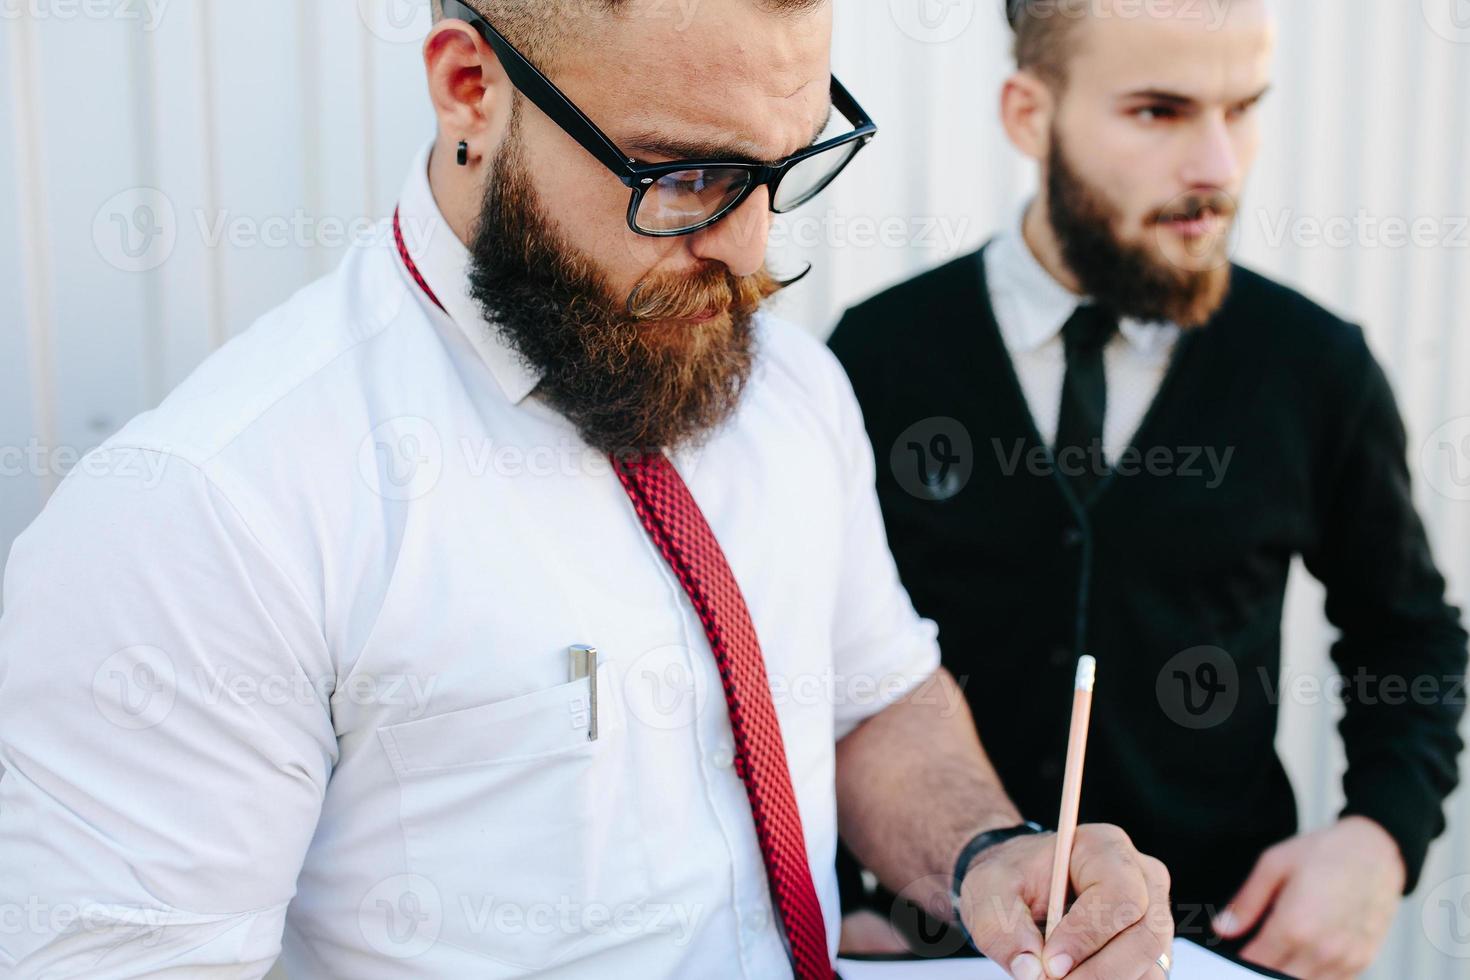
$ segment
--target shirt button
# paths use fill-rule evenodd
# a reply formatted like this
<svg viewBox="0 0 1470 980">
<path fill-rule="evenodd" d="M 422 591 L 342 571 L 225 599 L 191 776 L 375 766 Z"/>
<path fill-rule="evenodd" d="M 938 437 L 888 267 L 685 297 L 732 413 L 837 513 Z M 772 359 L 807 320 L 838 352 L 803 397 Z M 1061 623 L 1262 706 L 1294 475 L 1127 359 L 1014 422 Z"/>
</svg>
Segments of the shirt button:
<svg viewBox="0 0 1470 980">
<path fill-rule="evenodd" d="M 1054 779 L 1061 774 L 1061 767 L 1058 761 L 1054 757 L 1050 757 L 1043 761 L 1040 771 L 1043 778 L 1050 780 Z"/>
<path fill-rule="evenodd" d="M 1078 528 L 1073 527 L 1067 529 L 1063 535 L 1063 544 L 1068 549 L 1074 549 L 1080 546 L 1083 542 L 1085 538 L 1084 532 Z"/>
<path fill-rule="evenodd" d="M 733 767 L 734 755 L 732 748 L 728 746 L 722 746 L 713 753 L 711 759 L 712 763 L 718 768 L 725 769 Z"/>
<path fill-rule="evenodd" d="M 1070 652 L 1067 648 L 1058 647 L 1053 649 L 1050 658 L 1051 664 L 1056 667 L 1061 667 L 1067 664 L 1071 658 Z"/>
</svg>

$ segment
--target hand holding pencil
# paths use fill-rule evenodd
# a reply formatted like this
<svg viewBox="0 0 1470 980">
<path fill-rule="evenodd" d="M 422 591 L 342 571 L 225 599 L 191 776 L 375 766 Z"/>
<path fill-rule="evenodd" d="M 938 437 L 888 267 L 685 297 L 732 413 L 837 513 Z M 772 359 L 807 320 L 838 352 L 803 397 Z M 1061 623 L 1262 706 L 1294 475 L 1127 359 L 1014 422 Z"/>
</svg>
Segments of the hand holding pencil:
<svg viewBox="0 0 1470 980">
<path fill-rule="evenodd" d="M 1078 825 L 1077 820 L 1096 666 L 1091 656 L 1079 663 L 1058 833 L 1015 838 L 982 853 L 964 879 L 962 915 L 971 939 L 979 950 L 1021 980 L 1068 977 L 1083 980 L 1124 977 L 1134 980 L 1165 980 L 1173 938 L 1168 872 L 1162 863 L 1137 851 L 1126 833 L 1115 825 Z M 1045 913 L 1045 932 L 1037 928 L 1036 918 Z M 1067 898 L 1076 895 L 1069 909 Z"/>
</svg>

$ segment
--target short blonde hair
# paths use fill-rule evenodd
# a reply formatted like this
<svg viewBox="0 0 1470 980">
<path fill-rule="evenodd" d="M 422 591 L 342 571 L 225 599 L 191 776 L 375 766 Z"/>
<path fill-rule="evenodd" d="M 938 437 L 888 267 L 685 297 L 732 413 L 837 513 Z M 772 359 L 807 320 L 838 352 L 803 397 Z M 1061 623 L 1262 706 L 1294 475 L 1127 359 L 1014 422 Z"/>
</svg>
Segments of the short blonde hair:
<svg viewBox="0 0 1470 980">
<path fill-rule="evenodd" d="M 1090 0 L 1007 0 L 1007 15 L 1015 34 L 1013 53 L 1018 67 L 1036 74 L 1053 87 L 1061 88 L 1066 85 L 1068 63 L 1076 48 L 1076 35 L 1089 13 Z"/>
</svg>

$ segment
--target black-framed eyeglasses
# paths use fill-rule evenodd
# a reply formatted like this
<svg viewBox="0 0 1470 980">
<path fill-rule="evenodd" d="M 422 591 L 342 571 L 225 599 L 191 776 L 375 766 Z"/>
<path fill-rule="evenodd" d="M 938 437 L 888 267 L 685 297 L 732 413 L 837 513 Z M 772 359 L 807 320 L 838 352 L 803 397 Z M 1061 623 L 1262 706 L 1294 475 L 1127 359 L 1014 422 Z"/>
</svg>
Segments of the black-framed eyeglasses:
<svg viewBox="0 0 1470 980">
<path fill-rule="evenodd" d="M 478 12 L 461 0 L 443 0 L 444 16 L 465 21 L 475 28 L 498 55 L 509 79 L 524 96 L 613 173 L 632 193 L 626 221 L 637 234 L 653 237 L 674 237 L 695 233 L 726 217 L 761 187 L 769 187 L 771 211 L 784 214 L 811 200 L 831 183 L 877 133 L 877 126 L 834 75 L 831 84 L 832 104 L 854 127 L 852 132 L 820 142 L 778 162 L 766 164 L 740 160 L 696 159 L 641 164 L 625 154 L 564 94 Z"/>
</svg>

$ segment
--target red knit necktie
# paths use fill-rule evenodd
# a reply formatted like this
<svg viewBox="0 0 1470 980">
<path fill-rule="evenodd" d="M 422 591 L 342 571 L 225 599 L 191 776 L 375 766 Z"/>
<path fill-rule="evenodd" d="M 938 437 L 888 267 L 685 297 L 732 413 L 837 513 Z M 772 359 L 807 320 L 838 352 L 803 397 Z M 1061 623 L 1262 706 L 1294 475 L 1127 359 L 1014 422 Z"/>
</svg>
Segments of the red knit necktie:
<svg viewBox="0 0 1470 980">
<path fill-rule="evenodd" d="M 720 674 L 735 745 L 735 768 L 745 784 L 773 900 L 785 930 L 797 980 L 832 980 L 834 975 L 827 945 L 826 929 L 808 861 L 801 821 L 761 648 L 743 596 L 720 546 L 694 498 L 669 460 L 663 454 L 650 454 L 635 460 L 613 459 L 614 469 L 631 499 L 637 515 L 678 578 L 701 621 Z M 408 272 L 430 300 L 444 310 L 408 252 L 396 211 L 392 222 L 396 248 Z"/>
<path fill-rule="evenodd" d="M 823 917 L 808 863 L 802 826 L 760 645 L 743 596 L 720 546 L 694 498 L 670 461 L 663 454 L 650 454 L 634 460 L 613 458 L 615 470 L 632 500 L 637 515 L 678 578 L 700 619 L 721 675 L 735 747 L 735 768 L 744 781 L 775 905 L 784 926 L 798 980 L 830 980 L 833 976 Z"/>
</svg>

